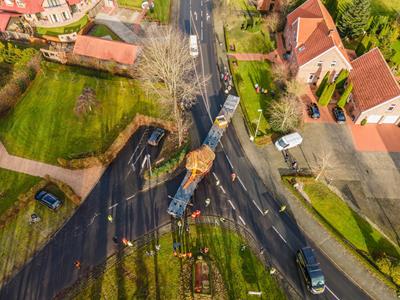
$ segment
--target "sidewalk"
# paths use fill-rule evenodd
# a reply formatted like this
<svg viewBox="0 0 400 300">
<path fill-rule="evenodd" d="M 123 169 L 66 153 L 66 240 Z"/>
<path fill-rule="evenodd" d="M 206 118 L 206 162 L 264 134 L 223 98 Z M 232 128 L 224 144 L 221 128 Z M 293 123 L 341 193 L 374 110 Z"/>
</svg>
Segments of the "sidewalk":
<svg viewBox="0 0 400 300">
<path fill-rule="evenodd" d="M 376 278 L 354 257 L 339 243 L 332 236 L 321 224 L 316 221 L 313 217 L 293 195 L 283 187 L 278 169 L 273 164 L 273 159 L 268 160 L 268 156 L 265 155 L 265 151 L 263 151 L 250 142 L 248 134 L 243 121 L 243 117 L 240 106 L 232 121 L 238 137 L 247 157 L 266 186 L 270 188 L 278 199 L 284 200 L 290 208 L 291 212 L 304 233 L 315 243 L 336 266 L 363 290 L 374 299 L 397 299 L 394 291 L 389 288 L 382 282 Z"/>
<path fill-rule="evenodd" d="M 106 168 L 102 166 L 79 170 L 71 170 L 48 164 L 12 155 L 9 154 L 3 144 L 0 141 L 0 168 L 6 169 L 35 176 L 42 177 L 48 175 L 69 185 L 74 191 L 78 195 L 84 199 L 91 191 L 102 175 L 105 169 Z"/>
</svg>

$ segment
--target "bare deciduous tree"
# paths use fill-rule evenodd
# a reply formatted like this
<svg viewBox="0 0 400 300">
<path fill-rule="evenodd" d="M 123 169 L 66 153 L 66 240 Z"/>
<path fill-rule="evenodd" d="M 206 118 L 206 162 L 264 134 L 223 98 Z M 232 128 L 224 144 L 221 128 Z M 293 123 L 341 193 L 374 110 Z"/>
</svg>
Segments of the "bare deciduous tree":
<svg viewBox="0 0 400 300">
<path fill-rule="evenodd" d="M 273 12 L 269 14 L 264 20 L 265 25 L 267 26 L 271 33 L 272 32 L 277 32 L 280 26 L 281 19 L 280 14 L 276 12 Z"/>
<path fill-rule="evenodd" d="M 269 112 L 269 122 L 273 130 L 285 133 L 297 128 L 300 126 L 302 118 L 302 111 L 301 104 L 297 98 L 289 95 L 286 95 L 277 101 L 273 102 L 270 107 Z"/>
<path fill-rule="evenodd" d="M 323 150 L 318 156 L 316 161 L 316 165 L 314 166 L 313 171 L 316 175 L 315 180 L 319 180 L 320 177 L 325 174 L 326 171 L 330 168 L 331 168 L 334 163 L 332 152 Z"/>
<path fill-rule="evenodd" d="M 278 85 L 283 86 L 290 76 L 290 72 L 288 64 L 284 63 L 276 63 L 272 65 L 272 73 L 274 76 L 275 81 Z"/>
<path fill-rule="evenodd" d="M 85 87 L 82 92 L 82 93 L 77 99 L 75 106 L 74 111 L 77 116 L 81 116 L 86 114 L 92 111 L 99 103 L 97 99 L 96 100 L 96 95 L 95 90 L 89 87 Z"/>
<path fill-rule="evenodd" d="M 305 94 L 306 88 L 305 84 L 302 83 L 293 78 L 293 79 L 288 80 L 286 83 L 286 92 L 290 95 L 292 95 L 298 97 L 299 97 Z"/>
<path fill-rule="evenodd" d="M 185 111 L 191 107 L 195 102 L 197 95 L 199 95 L 206 80 L 195 73 L 195 65 L 189 51 L 189 40 L 179 31 L 170 26 L 160 27 L 150 26 L 146 33 L 146 37 L 143 41 L 143 46 L 142 53 L 137 70 L 139 76 L 144 84 L 157 94 L 164 100 L 172 104 L 174 116 L 177 126 L 179 145 L 182 145 L 184 136 L 185 126 Z"/>
</svg>

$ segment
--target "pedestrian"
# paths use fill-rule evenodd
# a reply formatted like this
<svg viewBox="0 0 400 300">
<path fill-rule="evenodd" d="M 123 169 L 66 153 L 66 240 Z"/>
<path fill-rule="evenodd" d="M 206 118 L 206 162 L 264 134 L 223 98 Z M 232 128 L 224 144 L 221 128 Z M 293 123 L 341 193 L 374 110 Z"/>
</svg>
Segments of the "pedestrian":
<svg viewBox="0 0 400 300">
<path fill-rule="evenodd" d="M 234 182 L 237 176 L 236 173 L 232 173 L 231 176 L 232 182 Z"/>
<path fill-rule="evenodd" d="M 133 244 L 132 242 L 128 240 L 127 244 L 130 248 L 131 246 L 132 248 Z"/>
<path fill-rule="evenodd" d="M 297 166 L 297 161 L 294 160 L 292 163 L 292 167 L 295 171 L 296 170 L 298 165 Z"/>
<path fill-rule="evenodd" d="M 286 205 L 282 205 L 279 211 L 281 213 L 285 211 L 286 209 Z"/>
<path fill-rule="evenodd" d="M 220 216 L 220 221 L 223 222 L 227 221 L 226 220 L 225 218 L 221 217 Z"/>
<path fill-rule="evenodd" d="M 128 244 L 128 240 L 125 238 L 123 238 L 122 241 L 123 244 L 126 245 Z"/>
<path fill-rule="evenodd" d="M 266 215 L 269 211 L 267 208 L 263 213 L 263 215 Z"/>
<path fill-rule="evenodd" d="M 79 260 L 75 260 L 74 264 L 76 269 L 80 269 L 81 265 L 81 264 Z"/>
<path fill-rule="evenodd" d="M 264 251 L 264 248 L 262 246 L 260 249 L 260 255 L 263 255 Z"/>
<path fill-rule="evenodd" d="M 272 276 L 275 272 L 276 274 L 276 269 L 273 267 L 271 267 L 270 272 L 270 273 Z"/>
<path fill-rule="evenodd" d="M 244 250 L 245 252 L 246 246 L 246 245 L 242 245 L 240 250 L 243 252 Z"/>
<path fill-rule="evenodd" d="M 113 221 L 113 219 L 112 215 L 108 215 L 108 217 L 107 218 L 110 223 L 114 222 Z"/>
<path fill-rule="evenodd" d="M 118 237 L 116 236 L 115 235 L 112 239 L 115 244 L 119 243 L 118 242 Z"/>
<path fill-rule="evenodd" d="M 161 246 L 162 245 L 159 244 L 155 245 L 155 247 L 156 251 L 160 251 Z"/>
<path fill-rule="evenodd" d="M 205 206 L 208 207 L 210 205 L 211 201 L 211 199 L 210 198 L 206 198 L 205 201 Z"/>
<path fill-rule="evenodd" d="M 285 163 L 287 163 L 289 159 L 289 155 L 287 151 L 285 149 L 283 153 L 284 157 Z"/>
</svg>

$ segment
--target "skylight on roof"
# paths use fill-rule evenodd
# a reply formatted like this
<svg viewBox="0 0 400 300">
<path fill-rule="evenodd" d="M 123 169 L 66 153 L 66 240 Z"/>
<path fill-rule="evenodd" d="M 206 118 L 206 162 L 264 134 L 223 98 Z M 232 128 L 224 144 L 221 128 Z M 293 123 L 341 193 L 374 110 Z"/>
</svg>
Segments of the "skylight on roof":
<svg viewBox="0 0 400 300">
<path fill-rule="evenodd" d="M 298 48 L 298 52 L 301 52 L 305 50 L 305 46 L 303 45 Z"/>
</svg>

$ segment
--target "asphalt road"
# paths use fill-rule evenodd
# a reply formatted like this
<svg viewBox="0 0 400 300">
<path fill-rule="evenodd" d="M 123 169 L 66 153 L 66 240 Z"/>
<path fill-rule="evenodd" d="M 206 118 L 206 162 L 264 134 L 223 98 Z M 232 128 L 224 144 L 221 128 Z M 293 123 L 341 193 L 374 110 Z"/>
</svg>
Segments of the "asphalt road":
<svg viewBox="0 0 400 300">
<path fill-rule="evenodd" d="M 141 166 L 145 154 L 150 153 L 153 160 L 157 158 L 157 150 L 149 148 L 146 144 L 148 132 L 143 127 L 133 137 L 106 171 L 87 199 L 68 222 L 46 246 L 13 278 L 0 291 L 0 299 L 51 299 L 60 291 L 75 282 L 79 275 L 100 264 L 108 256 L 116 251 L 119 246 L 112 241 L 112 237 L 135 239 L 161 225 L 171 221 L 166 212 L 169 202 L 168 195 L 173 195 L 176 191 L 183 174 L 171 181 L 144 192 L 137 192 L 146 188 L 140 178 Z M 279 204 L 270 194 L 246 158 L 236 136 L 234 129 L 229 127 L 222 141 L 223 147 L 218 147 L 213 170 L 198 187 L 193 199 L 194 209 L 200 209 L 207 214 L 218 214 L 235 220 L 248 228 L 263 246 L 265 250 L 265 254 L 290 283 L 304 298 L 333 299 L 369 299 L 366 295 L 359 289 L 322 254 L 316 249 L 319 260 L 324 271 L 329 289 L 322 296 L 313 296 L 307 292 L 295 265 L 294 254 L 299 247 L 312 243 L 306 239 L 292 218 L 287 213 L 279 214 Z M 216 59 L 214 54 L 213 41 L 214 37 L 211 19 L 211 3 L 201 0 L 191 2 L 182 0 L 180 10 L 180 26 L 185 29 L 185 21 L 189 19 L 189 8 L 197 12 L 197 17 L 192 18 L 201 41 L 202 57 L 198 62 L 198 71 L 212 75 L 207 91 L 208 106 L 201 101 L 192 109 L 194 124 L 191 134 L 195 145 L 201 143 L 211 125 L 209 115 L 215 116 L 225 98 L 220 93 Z M 233 183 L 230 176 L 233 167 L 240 178 Z M 81 270 L 76 270 L 73 263 L 78 258 L 82 264 Z M 204 201 L 207 197 L 211 198 L 211 203 L 206 209 Z M 106 219 L 109 214 L 114 215 L 112 224 Z M 266 209 L 270 212 L 264 216 L 261 212 Z M 210 112 L 205 111 L 209 105 Z"/>
</svg>

